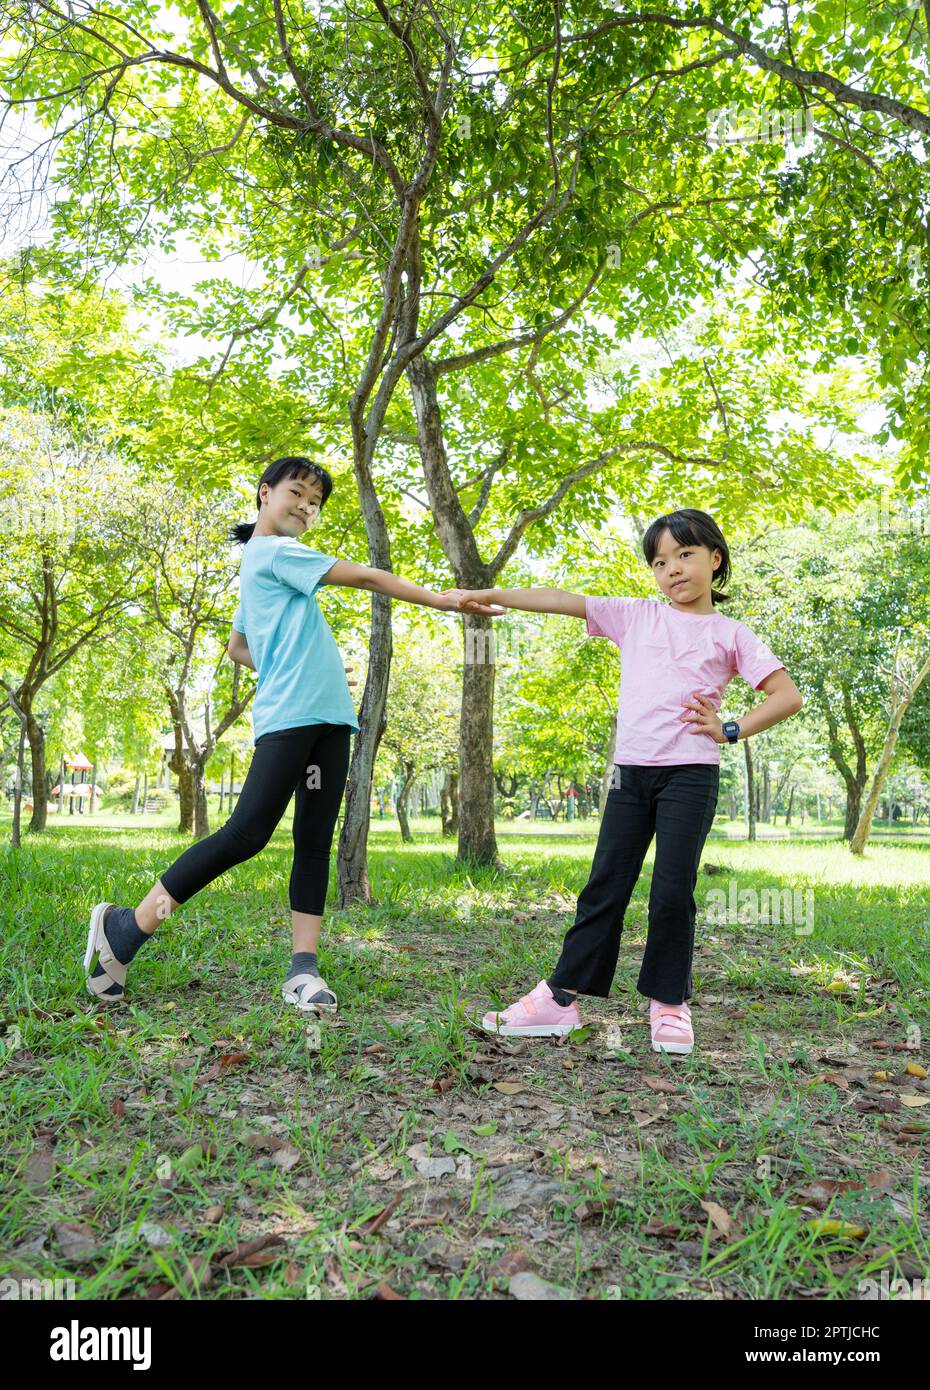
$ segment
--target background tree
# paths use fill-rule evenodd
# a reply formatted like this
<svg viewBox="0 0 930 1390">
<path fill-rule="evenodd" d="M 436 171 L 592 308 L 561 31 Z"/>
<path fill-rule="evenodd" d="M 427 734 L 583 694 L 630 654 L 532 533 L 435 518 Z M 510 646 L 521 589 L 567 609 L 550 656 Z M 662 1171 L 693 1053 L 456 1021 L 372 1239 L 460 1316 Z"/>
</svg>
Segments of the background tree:
<svg viewBox="0 0 930 1390">
<path fill-rule="evenodd" d="M 925 659 L 922 594 L 926 585 L 927 546 L 895 539 L 885 544 L 876 528 L 874 507 L 867 505 L 851 515 L 832 518 L 820 511 L 811 515 L 805 527 L 775 530 L 754 541 L 757 564 L 742 605 L 745 614 L 757 613 L 760 629 L 770 636 L 770 646 L 781 655 L 812 709 L 801 714 L 802 723 L 816 718 L 825 731 L 824 743 L 846 791 L 844 839 L 852 841 L 862 814 L 862 799 L 871 766 L 894 739 L 911 700 L 907 692 L 919 689 Z M 907 671 L 894 665 L 901 640 L 899 629 L 904 614 L 908 619 Z"/>
<path fill-rule="evenodd" d="M 0 628 L 15 649 L 15 662 L 0 681 L 23 724 L 31 758 L 33 810 L 29 828 L 37 833 L 45 828 L 47 811 L 46 732 L 36 714 L 36 700 L 41 689 L 86 643 L 99 644 L 108 637 L 127 608 L 142 564 L 132 540 L 118 525 L 126 503 L 125 480 L 119 461 L 87 439 L 77 440 L 55 420 L 13 406 L 0 410 L 0 505 L 7 531 L 0 554 Z"/>
<path fill-rule="evenodd" d="M 139 490 L 137 551 L 144 561 L 146 575 L 135 591 L 146 612 L 142 622 L 128 630 L 141 660 L 156 667 L 175 739 L 169 765 L 178 778 L 180 805 L 178 830 L 191 832 L 199 839 L 210 833 L 204 770 L 223 735 L 247 709 L 257 688 L 246 667 L 229 661 L 226 649 L 236 593 L 237 559 L 225 537 L 227 497 L 200 490 L 196 496 L 168 483 L 155 492 Z M 218 679 L 231 672 L 231 679 Z"/>
<path fill-rule="evenodd" d="M 455 652 L 444 630 L 432 635 L 423 623 L 405 632 L 405 640 L 400 641 L 392 663 L 387 725 L 382 741 L 380 759 L 399 771 L 399 787 L 396 800 L 396 811 L 403 841 L 412 842 L 408 811 L 409 797 L 418 778 L 447 764 L 456 750 L 457 716 Z"/>
</svg>

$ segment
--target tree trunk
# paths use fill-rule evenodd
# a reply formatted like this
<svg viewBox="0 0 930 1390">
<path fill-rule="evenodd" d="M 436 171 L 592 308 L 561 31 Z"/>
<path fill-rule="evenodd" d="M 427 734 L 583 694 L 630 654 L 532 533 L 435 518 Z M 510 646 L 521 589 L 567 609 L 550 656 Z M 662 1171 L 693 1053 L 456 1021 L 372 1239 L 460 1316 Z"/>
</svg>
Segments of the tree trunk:
<svg viewBox="0 0 930 1390">
<path fill-rule="evenodd" d="M 370 823 L 373 768 L 379 744 L 387 725 L 386 708 L 392 649 L 390 602 L 384 595 L 373 594 L 367 679 L 358 716 L 360 728 L 355 736 L 346 789 L 344 818 L 339 840 L 338 861 L 338 907 L 343 908 L 354 903 L 372 903 L 372 898 L 367 859 L 367 840 Z M 369 507 L 377 508 L 372 520 L 366 511 L 366 527 L 369 537 L 369 564 L 390 570 L 390 555 L 383 515 L 376 499 L 369 499 Z"/>
<path fill-rule="evenodd" d="M 829 754 L 844 781 L 846 792 L 846 805 L 843 838 L 851 840 L 858 822 L 861 797 L 867 774 L 867 760 L 865 742 L 856 719 L 849 691 L 845 686 L 842 691 L 845 718 L 852 738 L 856 754 L 856 766 L 854 771 L 848 764 L 839 739 L 839 731 L 830 700 L 825 697 L 822 691 L 818 692 L 820 707 L 826 721 L 829 733 Z"/>
<path fill-rule="evenodd" d="M 180 805 L 178 832 L 190 832 L 198 840 L 210 834 L 205 778 L 203 761 L 184 754 L 180 760 L 173 759 L 171 769 L 178 778 L 179 803 Z"/>
<path fill-rule="evenodd" d="M 190 766 L 190 774 L 193 788 L 194 806 L 194 832 L 195 838 L 200 839 L 208 836 L 210 832 L 204 763 L 199 760 L 192 760 Z"/>
<path fill-rule="evenodd" d="M 502 801 L 502 814 L 512 820 L 515 815 L 515 795 L 522 778 L 519 774 L 513 773 L 506 774 L 509 785 L 505 785 L 505 777 L 495 769 L 494 775 L 497 792 Z"/>
<path fill-rule="evenodd" d="M 196 737 L 187 715 L 187 691 L 183 688 L 175 690 L 167 686 L 166 693 L 172 719 L 175 744 L 168 767 L 179 778 L 179 832 L 189 831 L 199 840 L 210 833 L 205 776 L 205 768 L 224 733 L 244 711 L 252 697 L 252 691 L 240 699 L 238 689 L 240 669 L 237 665 L 229 704 L 214 727 L 211 722 L 211 705 L 205 706 L 205 737 Z"/>
<path fill-rule="evenodd" d="M 785 823 L 786 827 L 791 825 L 791 821 L 792 809 L 795 792 L 794 786 L 792 786 L 790 790 L 789 799 L 786 814 Z"/>
<path fill-rule="evenodd" d="M 449 837 L 456 836 L 458 832 L 459 793 L 458 784 L 458 771 L 454 769 L 444 769 L 444 775 L 440 793 L 440 810 L 443 835 Z"/>
<path fill-rule="evenodd" d="M 12 829 L 11 834 L 11 844 L 13 848 L 21 848 L 21 805 L 24 774 L 24 757 L 27 728 L 26 718 L 21 718 L 20 734 L 18 744 Z"/>
<path fill-rule="evenodd" d="M 850 851 L 855 854 L 862 854 L 870 833 L 876 806 L 887 775 L 898 736 L 900 725 L 917 689 L 930 671 L 930 656 L 928 656 L 912 682 L 901 681 L 894 666 L 892 673 L 892 713 L 881 754 L 863 810 L 850 841 Z"/>
<path fill-rule="evenodd" d="M 386 727 L 386 705 L 392 647 L 390 613 L 384 596 L 375 594 L 372 598 L 372 617 L 369 644 L 369 664 L 362 704 L 358 715 L 360 728 L 354 739 L 354 747 L 348 776 L 338 854 L 338 906 L 344 907 L 357 902 L 372 903 L 372 898 L 367 859 L 367 840 L 370 823 L 373 768 L 379 744 Z"/>
<path fill-rule="evenodd" d="M 194 789 L 191 771 L 182 757 L 173 760 L 172 769 L 178 779 L 179 805 L 179 816 L 178 829 L 179 833 L 192 833 L 194 828 Z"/>
<path fill-rule="evenodd" d="M 89 805 L 89 814 L 93 815 L 95 811 L 96 795 L 96 783 L 97 765 L 95 761 L 92 767 L 91 772 L 91 787 Z"/>
<path fill-rule="evenodd" d="M 140 777 L 137 773 L 135 780 L 135 782 L 131 812 L 132 815 L 136 815 L 138 810 L 140 786 Z"/>
<path fill-rule="evenodd" d="M 396 800 L 396 812 L 400 827 L 402 839 L 405 843 L 412 842 L 413 838 L 410 831 L 407 810 L 407 802 L 415 777 L 415 764 L 411 761 L 403 761 L 404 780 Z"/>
<path fill-rule="evenodd" d="M 459 752 L 461 792 L 459 818 L 458 859 L 502 866 L 494 832 L 493 707 L 495 669 L 493 619 L 476 614 L 463 613 L 464 652 Z M 417 436 L 427 491 L 439 541 L 460 588 L 484 588 L 493 583 L 494 573 L 481 559 L 471 523 L 464 513 L 450 473 L 444 443 L 434 367 L 422 354 L 409 363 L 406 370 L 417 420 Z"/>
<path fill-rule="evenodd" d="M 846 840 L 851 841 L 860 818 L 861 794 L 861 788 L 852 789 L 847 786 L 847 797 L 843 836 Z"/>
<path fill-rule="evenodd" d="M 748 815 L 748 839 L 752 841 L 756 840 L 756 814 L 755 799 L 756 793 L 754 775 L 753 759 L 750 747 L 750 739 L 745 739 L 744 744 L 744 750 L 747 794 L 746 798 Z"/>
<path fill-rule="evenodd" d="M 36 833 L 46 829 L 47 819 L 45 731 L 32 714 L 31 693 L 21 701 L 26 717 L 26 731 L 30 747 L 31 758 L 33 798 L 33 809 L 28 830 Z"/>
<path fill-rule="evenodd" d="M 503 867 L 498 854 L 494 824 L 493 729 L 493 701 L 495 676 L 493 619 L 468 613 L 463 615 L 464 658 L 459 751 L 461 790 L 458 835 L 458 858 Z"/>
</svg>

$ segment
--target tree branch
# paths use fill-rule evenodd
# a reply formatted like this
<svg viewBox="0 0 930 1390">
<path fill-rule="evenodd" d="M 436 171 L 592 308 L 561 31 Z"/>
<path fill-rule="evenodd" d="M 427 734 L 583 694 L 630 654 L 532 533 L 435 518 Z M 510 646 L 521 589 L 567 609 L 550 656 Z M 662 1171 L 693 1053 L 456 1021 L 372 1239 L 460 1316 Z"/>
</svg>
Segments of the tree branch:
<svg viewBox="0 0 930 1390">
<path fill-rule="evenodd" d="M 656 441 L 644 440 L 627 442 L 610 448 L 565 476 L 551 495 L 543 502 L 534 507 L 523 509 L 516 519 L 497 554 L 488 567 L 490 575 L 498 574 L 514 552 L 525 531 L 534 522 L 550 514 L 574 485 L 581 480 L 602 469 L 616 458 L 634 452 L 658 452 L 672 462 L 723 468 L 722 460 L 690 456 L 682 456 Z"/>
<path fill-rule="evenodd" d="M 703 29 L 717 32 L 725 38 L 744 56 L 752 59 L 755 65 L 784 79 L 801 90 L 824 89 L 841 101 L 865 111 L 876 111 L 889 116 L 905 126 L 926 135 L 930 133 L 930 115 L 894 98 L 852 87 L 829 74 L 818 70 L 806 70 L 771 55 L 760 45 L 738 33 L 716 17 L 683 18 L 656 12 L 644 12 L 617 16 L 589 30 L 562 38 L 562 47 L 590 41 L 621 27 L 657 25 L 681 31 Z M 525 65 L 552 47 L 553 41 L 547 41 L 529 49 L 522 60 Z M 924 0 L 925 7 L 930 0 Z"/>
</svg>

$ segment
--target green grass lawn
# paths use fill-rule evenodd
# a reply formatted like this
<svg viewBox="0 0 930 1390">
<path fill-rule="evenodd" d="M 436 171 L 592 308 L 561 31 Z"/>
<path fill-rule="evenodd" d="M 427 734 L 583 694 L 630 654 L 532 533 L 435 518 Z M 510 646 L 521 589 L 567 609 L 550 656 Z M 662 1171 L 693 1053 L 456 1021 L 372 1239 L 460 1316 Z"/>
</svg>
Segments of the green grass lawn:
<svg viewBox="0 0 930 1390">
<path fill-rule="evenodd" d="M 84 989 L 81 965 L 89 908 L 101 898 L 133 904 L 186 845 L 164 818 L 70 817 L 16 852 L 1 849 L 4 995 L 2 1148 L 7 1179 L 0 1223 L 0 1276 L 73 1278 L 75 1298 L 340 1298 L 505 1298 L 538 1276 L 576 1298 L 856 1298 L 865 1278 L 930 1277 L 927 1162 L 930 1082 L 917 1073 L 928 1066 L 930 857 L 919 843 L 882 841 L 857 860 L 838 841 L 740 842 L 714 830 L 698 881 L 693 1055 L 673 1060 L 650 1051 L 647 1004 L 634 990 L 645 937 L 652 850 L 629 908 L 612 999 L 583 1001 L 589 1028 L 569 1040 L 497 1040 L 474 1026 L 484 1009 L 508 1004 L 551 971 L 591 861 L 597 823 L 499 823 L 504 872 L 464 870 L 431 821 L 415 821 L 416 842 L 402 846 L 395 821 L 373 819 L 370 860 L 376 907 L 327 913 L 319 964 L 341 1000 L 337 1017 L 312 1026 L 281 1002 L 279 988 L 289 957 L 290 825 L 283 821 L 264 853 L 217 880 L 166 922 L 130 967 L 125 1004 L 102 1014 Z M 711 893 L 762 902 L 771 890 L 812 908 L 809 921 L 715 915 Z"/>
<path fill-rule="evenodd" d="M 172 830 L 178 823 L 177 799 L 160 812 L 133 816 L 127 811 L 99 809 L 91 816 L 86 808 L 83 814 L 64 815 L 61 819 L 79 831 L 92 827 L 137 829 L 159 827 Z M 552 821 L 541 817 L 535 820 L 499 819 L 496 826 L 497 835 L 506 841 L 512 838 L 582 837 L 586 840 L 596 838 L 597 818 Z M 758 822 L 757 829 L 758 838 L 802 840 L 838 839 L 842 836 L 843 822 L 838 816 L 818 822 L 809 818 L 802 824 L 796 815 L 790 826 L 785 826 L 783 816 L 774 823 Z M 905 843 L 930 844 L 930 825 L 898 821 L 892 827 L 883 819 L 874 821 L 871 833 L 873 839 Z M 710 838 L 745 839 L 747 832 L 745 818 L 730 819 L 725 812 L 718 810 Z M 386 812 L 382 818 L 374 811 L 371 820 L 372 834 L 399 834 L 399 826 L 393 813 Z M 413 833 L 420 835 L 438 835 L 440 827 L 439 816 L 409 817 Z M 217 828 L 229 815 L 228 803 L 224 801 L 224 811 L 220 812 L 218 795 L 207 796 L 211 830 Z M 7 840 L 12 822 L 11 809 L 0 810 L 0 837 Z M 54 811 L 48 818 L 50 826 L 57 822 L 58 814 Z M 24 812 L 21 823 L 24 831 L 30 817 Z M 282 824 L 288 824 L 292 813 L 291 808 Z"/>
</svg>

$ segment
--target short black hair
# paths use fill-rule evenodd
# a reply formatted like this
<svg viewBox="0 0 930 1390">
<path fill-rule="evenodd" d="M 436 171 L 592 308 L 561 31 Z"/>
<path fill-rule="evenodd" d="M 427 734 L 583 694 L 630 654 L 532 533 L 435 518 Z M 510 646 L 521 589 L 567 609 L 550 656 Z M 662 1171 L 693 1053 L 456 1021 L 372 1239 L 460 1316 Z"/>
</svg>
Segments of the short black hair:
<svg viewBox="0 0 930 1390">
<path fill-rule="evenodd" d="M 727 544 L 720 529 L 710 515 L 697 509 L 685 508 L 659 517 L 651 523 L 643 536 L 642 547 L 647 564 L 652 567 L 662 532 L 667 528 L 678 545 L 686 544 L 706 547 L 712 552 L 715 548 L 721 551 L 722 559 L 713 576 L 711 594 L 712 604 L 728 601 L 730 595 L 714 589 L 714 585 L 725 585 L 730 575 L 730 557 Z"/>
<path fill-rule="evenodd" d="M 318 478 L 322 486 L 321 511 L 333 488 L 332 477 L 325 467 L 309 457 L 303 456 L 284 456 L 275 460 L 266 467 L 258 482 L 256 492 L 256 506 L 260 511 L 261 505 L 260 487 L 266 483 L 273 487 L 282 480 L 289 478 L 297 478 L 302 479 L 311 476 Z M 232 524 L 229 531 L 229 540 L 244 544 L 250 539 L 254 531 L 256 522 Z"/>
</svg>

